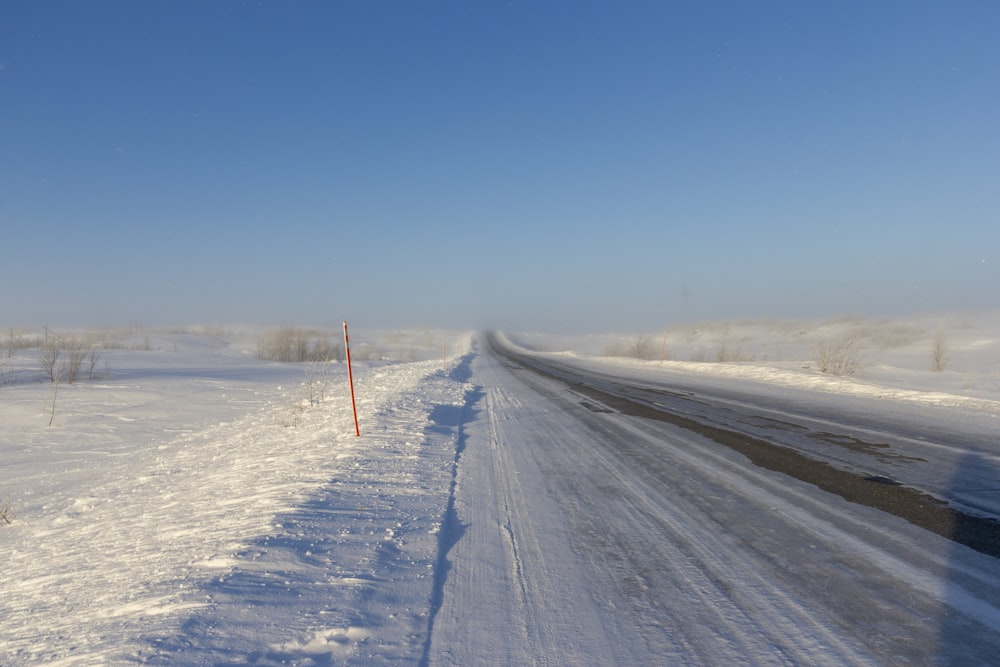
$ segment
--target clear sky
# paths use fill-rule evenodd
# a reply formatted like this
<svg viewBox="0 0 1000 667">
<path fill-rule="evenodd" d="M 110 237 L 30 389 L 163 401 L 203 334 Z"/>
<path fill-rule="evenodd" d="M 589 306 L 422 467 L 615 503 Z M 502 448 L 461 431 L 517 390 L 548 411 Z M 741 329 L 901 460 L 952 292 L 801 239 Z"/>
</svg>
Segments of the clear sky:
<svg viewBox="0 0 1000 667">
<path fill-rule="evenodd" d="M 815 317 L 851 313 L 882 315 L 1000 308 L 1000 2 L 980 1 L 589 2 L 584 0 L 478 1 L 2 1 L 0 14 L 0 326 L 239 323 L 470 327 L 552 331 L 647 331 L 684 320 L 754 317 Z"/>
</svg>

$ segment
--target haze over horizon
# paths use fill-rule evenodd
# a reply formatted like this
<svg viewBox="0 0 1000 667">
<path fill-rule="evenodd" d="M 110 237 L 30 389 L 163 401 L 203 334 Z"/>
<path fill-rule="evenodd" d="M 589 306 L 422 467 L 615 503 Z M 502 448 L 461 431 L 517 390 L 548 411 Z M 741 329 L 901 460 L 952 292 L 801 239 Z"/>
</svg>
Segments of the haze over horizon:
<svg viewBox="0 0 1000 667">
<path fill-rule="evenodd" d="M 343 319 L 371 328 L 418 326 L 585 332 L 651 330 L 680 321 L 757 317 L 808 318 L 850 313 L 884 315 L 1000 308 L 1000 41 L 1000 5 L 984 2 L 770 3 L 426 2 L 107 2 L 8 2 L 0 5 L 0 236 L 4 273 L 0 283 L 0 326 L 233 323 L 337 325 Z"/>
</svg>

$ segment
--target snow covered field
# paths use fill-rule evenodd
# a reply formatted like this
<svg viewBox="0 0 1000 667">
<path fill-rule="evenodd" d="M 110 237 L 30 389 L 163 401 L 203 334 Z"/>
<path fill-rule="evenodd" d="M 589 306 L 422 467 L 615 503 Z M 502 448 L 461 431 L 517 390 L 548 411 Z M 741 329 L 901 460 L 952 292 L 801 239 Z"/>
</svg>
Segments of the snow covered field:
<svg viewBox="0 0 1000 667">
<path fill-rule="evenodd" d="M 362 438 L 355 437 L 344 363 L 329 364 L 325 400 L 308 405 L 305 365 L 257 361 L 253 345 L 237 336 L 153 335 L 150 350 L 107 350 L 100 379 L 59 386 L 54 423 L 48 427 L 53 385 L 31 380 L 37 350 L 14 351 L 5 371 L 22 379 L 0 389 L 0 491 L 16 510 L 16 518 L 0 532 L 0 615 L 5 621 L 0 643 L 0 665 L 98 665 L 135 661 L 168 664 L 225 662 L 251 656 L 275 665 L 293 657 L 348 655 L 358 641 L 368 641 L 368 653 L 415 659 L 421 656 L 438 550 L 438 532 L 447 507 L 455 457 L 458 417 L 468 392 L 459 357 L 408 363 L 357 363 L 355 373 Z M 457 351 L 466 340 L 456 336 L 447 342 Z"/>
<path fill-rule="evenodd" d="M 132 349 L 106 349 L 94 379 L 54 386 L 40 377 L 36 349 L 0 350 L 0 497 L 14 511 L 11 524 L 0 523 L 0 619 L 0 665 L 200 664 L 449 664 L 449 656 L 496 650 L 509 640 L 470 620 L 455 598 L 483 608 L 500 603 L 510 592 L 464 589 L 447 575 L 463 566 L 460 544 L 466 527 L 481 530 L 491 490 L 459 482 L 477 477 L 469 467 L 485 459 L 465 427 L 480 404 L 516 396 L 515 389 L 485 391 L 476 371 L 473 335 L 403 332 L 378 344 L 395 359 L 359 361 L 354 368 L 362 438 L 354 435 L 344 364 L 278 363 L 256 359 L 255 337 L 235 331 L 187 331 L 131 335 Z M 667 332 L 666 344 L 654 339 L 652 360 L 594 356 L 642 337 L 597 338 L 514 335 L 516 341 L 620 373 L 680 372 L 814 392 L 816 397 L 846 395 L 928 404 L 973 414 L 1000 429 L 1000 313 L 899 322 L 735 323 Z M 864 361 L 854 378 L 836 378 L 815 371 L 815 341 L 862 328 Z M 557 618 L 531 618 L 555 637 L 564 625 L 583 635 L 600 625 L 598 618 L 572 620 L 574 609 L 561 609 Z M 931 370 L 933 340 L 940 330 L 947 349 L 943 371 Z M 527 644 L 506 654 L 543 663 L 557 657 L 536 654 L 544 644 Z M 1000 628 L 994 606 L 980 612 Z M 352 349 L 366 340 L 352 332 Z M 481 586 L 503 580 L 480 577 Z"/>
<path fill-rule="evenodd" d="M 854 395 L 888 397 L 925 402 L 948 402 L 969 405 L 974 398 L 986 399 L 985 407 L 1000 399 L 1000 313 L 994 312 L 926 316 L 906 319 L 870 319 L 846 316 L 822 321 L 761 320 L 712 322 L 672 327 L 664 331 L 631 335 L 600 335 L 581 337 L 562 337 L 545 334 L 517 334 L 515 340 L 533 349 L 590 358 L 601 357 L 604 362 L 634 368 L 655 368 L 757 380 L 791 387 Z M 819 372 L 817 365 L 818 349 L 856 338 L 856 371 L 847 380 Z M 940 357 L 940 370 L 934 370 L 936 352 Z"/>
</svg>

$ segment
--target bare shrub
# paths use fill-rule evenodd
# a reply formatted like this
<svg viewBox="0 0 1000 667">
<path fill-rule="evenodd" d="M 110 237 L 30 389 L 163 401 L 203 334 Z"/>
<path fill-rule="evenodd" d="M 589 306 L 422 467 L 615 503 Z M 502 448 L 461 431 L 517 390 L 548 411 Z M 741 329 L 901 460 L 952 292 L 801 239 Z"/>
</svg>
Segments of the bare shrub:
<svg viewBox="0 0 1000 667">
<path fill-rule="evenodd" d="M 42 346 L 39 353 L 38 360 L 43 376 L 51 382 L 55 383 L 59 381 L 61 371 L 60 358 L 62 354 L 62 349 L 55 337 L 50 337 Z"/>
<path fill-rule="evenodd" d="M 617 341 L 604 347 L 604 356 L 627 357 L 646 360 L 658 359 L 658 349 L 654 338 L 647 335 L 640 335 L 627 342 Z"/>
<path fill-rule="evenodd" d="M 0 521 L 7 525 L 12 524 L 16 517 L 16 511 L 13 502 L 8 494 L 4 494 L 0 500 Z"/>
<path fill-rule="evenodd" d="M 87 362 L 86 370 L 89 379 L 93 379 L 96 366 L 101 354 L 100 346 L 93 337 L 64 337 L 50 333 L 40 348 L 38 362 L 44 378 L 53 383 L 64 382 L 72 384 L 79 382 L 83 378 L 84 362 Z"/>
<path fill-rule="evenodd" d="M 658 358 L 658 354 L 656 342 L 653 337 L 646 335 L 636 336 L 627 350 L 628 356 L 638 359 L 646 360 L 650 360 Z"/>
<path fill-rule="evenodd" d="M 306 403 L 303 401 L 298 401 L 291 404 L 286 412 L 282 413 L 279 417 L 279 423 L 286 428 L 294 428 L 298 427 L 306 411 Z"/>
<path fill-rule="evenodd" d="M 722 363 L 731 362 L 746 361 L 747 359 L 740 346 L 734 344 L 728 340 L 723 340 L 716 354 L 716 362 Z"/>
<path fill-rule="evenodd" d="M 292 353 L 292 358 L 290 361 L 302 362 L 308 360 L 309 346 L 309 340 L 307 336 L 303 335 L 300 335 L 293 338 Z"/>
<path fill-rule="evenodd" d="M 310 408 L 324 401 L 326 392 L 330 384 L 330 367 L 327 363 L 312 362 L 306 367 L 304 379 L 302 383 L 302 394 L 296 395 L 286 409 L 278 414 L 278 423 L 287 428 L 295 428 L 299 426 Z"/>
<path fill-rule="evenodd" d="M 613 342 L 615 343 L 610 343 L 604 346 L 603 351 L 603 356 L 612 357 L 621 357 L 626 356 L 625 348 L 625 344 L 621 342 Z"/>
<path fill-rule="evenodd" d="M 855 329 L 840 336 L 828 338 L 822 341 L 815 346 L 814 350 L 817 367 L 821 372 L 838 376 L 852 376 L 858 372 L 863 362 L 862 358 L 863 334 L 860 329 Z"/>
<path fill-rule="evenodd" d="M 319 335 L 311 335 L 308 330 L 292 327 L 283 327 L 266 333 L 258 341 L 258 359 L 283 362 L 314 362 L 340 360 L 344 358 L 343 345 L 332 341 L 327 337 Z"/>
<path fill-rule="evenodd" d="M 80 373 L 83 362 L 87 354 L 87 347 L 81 339 L 74 339 L 66 340 L 65 346 L 66 358 L 62 374 L 66 382 L 73 384 L 77 383 L 80 378 Z"/>
<path fill-rule="evenodd" d="M 310 405 L 314 405 L 325 401 L 325 393 L 330 383 L 330 378 L 329 367 L 326 363 L 311 362 L 307 368 L 306 373 L 306 378 L 304 384 L 306 389 L 307 399 Z"/>
<path fill-rule="evenodd" d="M 313 342 L 310 350 L 308 354 L 308 360 L 312 362 L 325 362 L 343 359 L 343 345 L 332 341 L 326 338 L 317 338 Z"/>
<path fill-rule="evenodd" d="M 932 369 L 936 372 L 940 372 L 944 370 L 949 356 L 949 348 L 946 334 L 941 329 L 935 333 L 932 345 Z"/>
<path fill-rule="evenodd" d="M 9 355 L 14 350 L 40 348 L 43 344 L 45 340 L 38 336 L 31 336 L 15 331 L 12 327 L 8 331 L 8 336 L 5 342 L 5 346 Z"/>
<path fill-rule="evenodd" d="M 285 362 L 295 361 L 295 354 L 299 347 L 297 341 L 299 334 L 297 330 L 289 327 L 283 327 L 265 334 L 258 340 L 258 359 Z"/>
<path fill-rule="evenodd" d="M 88 379 L 92 381 L 95 377 L 95 368 L 101 357 L 103 350 L 102 346 L 95 343 L 90 346 L 87 354 L 88 374 Z"/>
<path fill-rule="evenodd" d="M 16 373 L 8 368 L 8 357 L 0 357 L 0 386 L 16 384 Z"/>
</svg>

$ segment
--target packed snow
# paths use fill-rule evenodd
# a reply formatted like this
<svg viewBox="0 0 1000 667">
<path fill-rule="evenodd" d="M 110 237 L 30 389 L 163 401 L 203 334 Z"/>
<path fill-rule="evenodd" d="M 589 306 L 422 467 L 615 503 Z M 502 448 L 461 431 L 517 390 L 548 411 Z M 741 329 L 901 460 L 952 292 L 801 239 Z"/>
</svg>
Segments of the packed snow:
<svg viewBox="0 0 1000 667">
<path fill-rule="evenodd" d="M 548 579 L 519 576 L 520 590 L 489 556 L 501 547 L 477 547 L 494 538 L 482 533 L 498 503 L 536 528 L 511 526 L 499 532 L 523 569 L 544 553 L 552 570 L 578 571 L 581 557 L 561 541 L 559 525 L 539 506 L 527 506 L 515 483 L 545 489 L 542 472 L 486 470 L 483 466 L 515 467 L 518 454 L 497 453 L 502 413 L 512 419 L 531 401 L 503 375 L 482 363 L 474 334 L 451 332 L 352 332 L 355 385 L 361 436 L 356 438 L 344 362 L 278 362 L 258 359 L 259 331 L 230 327 L 105 334 L 97 362 L 75 383 L 48 381 L 38 347 L 0 346 L 0 498 L 6 519 L 0 522 L 0 618 L 0 665 L 188 664 L 456 664 L 471 657 L 560 665 L 566 658 L 603 665 L 624 653 L 607 648 L 614 623 L 592 607 L 585 583 L 560 591 Z M 668 372 L 714 381 L 755 383 L 774 391 L 809 392 L 816 402 L 844 396 L 882 401 L 887 411 L 902 403 L 933 406 L 1000 432 L 1000 314 L 979 314 L 899 321 L 769 322 L 713 324 L 637 336 L 593 338 L 511 333 L 515 343 L 607 372 L 647 378 Z M 861 330 L 863 359 L 851 377 L 836 377 L 815 369 L 818 342 Z M 991 630 L 1000 629 L 996 608 L 973 596 L 962 602 Z M 520 636 L 505 636 L 486 620 L 520 614 Z M 923 584 L 934 600 L 947 600 L 952 588 L 934 580 Z M 655 650 L 631 647 L 633 658 L 654 661 Z M 792 604 L 774 596 L 758 593 L 770 609 Z M 999 484 L 980 492 L 1000 497 Z M 943 362 L 934 371 L 935 344 Z M 1000 450 L 983 454 L 1000 462 Z M 523 433 L 509 427 L 507 439 Z"/>
</svg>

